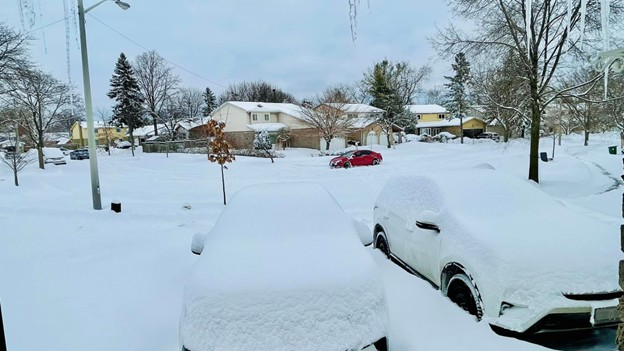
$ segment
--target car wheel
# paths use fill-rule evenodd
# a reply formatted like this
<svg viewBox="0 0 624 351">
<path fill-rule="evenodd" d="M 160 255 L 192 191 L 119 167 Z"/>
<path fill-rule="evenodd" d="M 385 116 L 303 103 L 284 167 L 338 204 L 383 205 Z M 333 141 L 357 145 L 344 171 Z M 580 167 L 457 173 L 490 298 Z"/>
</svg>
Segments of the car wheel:
<svg viewBox="0 0 624 351">
<path fill-rule="evenodd" d="M 374 159 L 372 162 L 372 165 L 378 165 L 380 163 L 378 159 Z"/>
<path fill-rule="evenodd" d="M 346 162 L 343 164 L 343 168 L 350 168 L 352 166 L 350 162 Z"/>
<path fill-rule="evenodd" d="M 475 316 L 477 320 L 481 320 L 483 313 L 482 303 L 478 292 L 471 278 L 469 278 L 465 273 L 458 273 L 449 280 L 447 287 L 447 297 L 453 302 L 470 314 Z"/>
<path fill-rule="evenodd" d="M 389 258 L 390 256 L 390 252 L 388 244 L 385 238 L 385 233 L 383 232 L 378 232 L 376 241 L 375 242 L 375 248 L 380 250 L 385 256 Z"/>
</svg>

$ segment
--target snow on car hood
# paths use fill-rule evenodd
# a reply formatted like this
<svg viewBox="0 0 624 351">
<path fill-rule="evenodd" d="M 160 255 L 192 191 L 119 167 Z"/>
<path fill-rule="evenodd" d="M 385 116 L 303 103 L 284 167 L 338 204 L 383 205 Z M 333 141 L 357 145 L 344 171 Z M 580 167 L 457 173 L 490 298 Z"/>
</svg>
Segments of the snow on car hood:
<svg viewBox="0 0 624 351">
<path fill-rule="evenodd" d="M 366 345 L 384 336 L 387 314 L 381 279 L 373 261 L 360 242 L 351 220 L 322 185 L 313 184 L 267 184 L 243 189 L 230 201 L 206 239 L 204 248 L 185 291 L 185 305 L 181 322 L 181 338 L 189 350 L 248 350 L 257 348 L 275 350 L 343 350 Z"/>
</svg>

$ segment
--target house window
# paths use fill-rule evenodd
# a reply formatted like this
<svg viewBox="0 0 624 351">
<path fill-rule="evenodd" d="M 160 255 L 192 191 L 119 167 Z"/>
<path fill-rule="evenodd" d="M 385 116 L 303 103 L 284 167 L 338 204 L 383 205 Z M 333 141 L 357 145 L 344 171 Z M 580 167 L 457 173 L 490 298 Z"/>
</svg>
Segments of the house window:
<svg viewBox="0 0 624 351">
<path fill-rule="evenodd" d="M 252 119 L 253 121 L 257 121 L 258 119 L 257 114 L 252 114 Z"/>
<path fill-rule="evenodd" d="M 116 128 L 116 132 L 119 133 L 121 132 L 121 128 Z"/>
<path fill-rule="evenodd" d="M 421 115 L 419 114 L 416 115 L 417 120 L 421 120 Z"/>
<path fill-rule="evenodd" d="M 99 130 L 98 128 L 94 128 L 94 133 L 97 134 Z"/>
<path fill-rule="evenodd" d="M 443 114 L 439 114 L 438 117 L 440 119 L 444 119 L 445 117 L 445 115 Z"/>
<path fill-rule="evenodd" d="M 270 115 L 268 114 L 264 114 L 264 119 L 265 121 L 269 121 L 270 117 Z"/>
</svg>

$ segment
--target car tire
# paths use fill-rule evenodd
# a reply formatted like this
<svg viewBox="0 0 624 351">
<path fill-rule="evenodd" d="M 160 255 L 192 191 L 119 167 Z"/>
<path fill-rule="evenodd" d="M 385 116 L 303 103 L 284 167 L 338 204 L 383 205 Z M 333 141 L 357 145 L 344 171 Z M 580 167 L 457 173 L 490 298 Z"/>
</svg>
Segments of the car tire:
<svg viewBox="0 0 624 351">
<path fill-rule="evenodd" d="M 377 233 L 377 236 L 375 242 L 375 248 L 380 250 L 387 258 L 390 258 L 390 249 L 385 237 L 385 233 L 382 231 Z"/>
<path fill-rule="evenodd" d="M 447 297 L 453 302 L 470 314 L 475 316 L 479 321 L 483 316 L 483 312 L 482 301 L 473 281 L 470 277 L 463 273 L 459 273 L 452 276 L 449 280 L 446 290 Z"/>
<path fill-rule="evenodd" d="M 374 159 L 372 162 L 372 165 L 379 165 L 379 163 L 380 163 L 378 159 Z"/>
<path fill-rule="evenodd" d="M 350 162 L 346 162 L 343 164 L 343 168 L 350 168 L 352 166 Z"/>
</svg>

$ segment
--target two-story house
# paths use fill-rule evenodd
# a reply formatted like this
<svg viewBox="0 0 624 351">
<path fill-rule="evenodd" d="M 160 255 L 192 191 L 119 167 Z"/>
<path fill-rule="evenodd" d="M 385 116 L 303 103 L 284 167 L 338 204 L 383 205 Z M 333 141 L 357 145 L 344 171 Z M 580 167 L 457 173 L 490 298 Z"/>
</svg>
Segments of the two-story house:
<svg viewBox="0 0 624 351">
<path fill-rule="evenodd" d="M 224 130 L 226 139 L 233 148 L 250 148 L 253 144 L 255 134 L 264 131 L 268 131 L 273 144 L 278 145 L 277 134 L 288 129 L 290 136 L 287 144 L 292 147 L 311 148 L 319 149 L 319 138 L 317 132 L 304 123 L 301 119 L 301 109 L 297 104 L 286 103 L 245 102 L 229 101 L 224 103 L 214 110 L 211 116 L 214 120 L 224 121 L 226 125 Z"/>
<path fill-rule="evenodd" d="M 127 127 L 119 127 L 112 125 L 108 125 L 100 121 L 94 121 L 94 128 L 95 140 L 97 145 L 106 145 L 107 139 L 111 141 L 118 140 L 126 140 Z M 71 139 L 72 143 L 82 146 L 88 146 L 88 136 L 87 121 L 76 121 L 72 126 L 70 131 L 71 133 Z"/>
<path fill-rule="evenodd" d="M 444 107 L 437 105 L 407 105 L 406 107 L 414 114 L 417 121 L 416 132 L 419 135 L 425 134 L 434 136 L 442 132 L 447 132 L 455 135 L 459 137 L 461 133 L 462 123 L 463 125 L 464 136 L 473 137 L 485 131 L 486 127 L 486 123 L 483 119 L 476 117 L 464 117 L 460 122 L 460 118 L 451 118 L 451 114 Z"/>
</svg>

